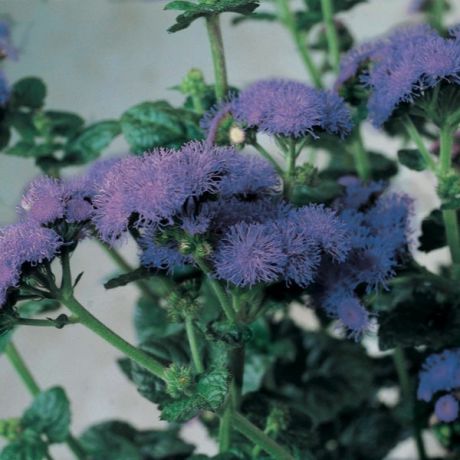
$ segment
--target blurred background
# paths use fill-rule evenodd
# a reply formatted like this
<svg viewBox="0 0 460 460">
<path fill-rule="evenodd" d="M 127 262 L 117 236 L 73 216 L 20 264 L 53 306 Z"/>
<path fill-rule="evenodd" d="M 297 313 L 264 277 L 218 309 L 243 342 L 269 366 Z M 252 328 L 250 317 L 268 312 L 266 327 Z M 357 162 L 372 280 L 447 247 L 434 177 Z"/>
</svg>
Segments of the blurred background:
<svg viewBox="0 0 460 460">
<path fill-rule="evenodd" d="M 193 66 L 202 69 L 208 82 L 214 80 L 205 26 L 199 20 L 186 30 L 176 34 L 169 34 L 166 30 L 174 21 L 175 13 L 163 11 L 164 3 L 159 1 L 116 0 L 0 0 L 0 16 L 12 19 L 13 39 L 20 52 L 18 61 L 5 63 L 5 72 L 10 82 L 31 75 L 41 77 L 48 86 L 47 107 L 79 113 L 89 122 L 118 117 L 128 108 L 145 100 L 167 99 L 174 103 L 182 102 L 183 96 L 172 89 Z M 16 333 L 16 343 L 42 388 L 58 385 L 65 386 L 72 402 L 74 433 L 79 433 L 89 424 L 111 418 L 123 418 L 139 428 L 161 426 L 158 412 L 152 404 L 138 395 L 134 386 L 128 383 L 116 365 L 117 352 L 80 326 L 70 326 L 58 331 L 50 328 L 29 328 Z M 223 32 L 230 84 L 243 86 L 257 79 L 276 76 L 307 80 L 306 75 L 289 34 L 276 23 L 248 22 L 235 27 L 230 24 L 231 16 L 224 17 Z M 85 271 L 78 292 L 79 299 L 97 316 L 129 340 L 134 339 L 130 315 L 138 292 L 131 286 L 106 292 L 101 284 L 116 272 L 113 264 L 96 244 L 84 241 L 73 258 L 74 272 Z M 409 0 L 370 0 L 340 16 L 353 32 L 358 43 L 374 37 L 399 24 L 420 21 L 421 17 L 408 13 Z M 25 183 L 39 173 L 32 160 L 0 155 L 0 226 L 15 221 L 15 209 Z M 5 358 L 0 356 L 0 418 L 18 416 L 31 398 Z M 416 198 L 417 218 L 425 214 L 434 206 L 433 179 L 429 173 L 412 173 L 402 169 L 394 184 L 395 188 L 404 190 Z M 184 438 L 200 445 L 198 452 L 211 454 L 217 451 L 198 423 L 191 421 L 183 430 Z M 366 144 L 391 156 L 396 154 L 398 144 L 367 127 Z M 438 250 L 428 259 L 419 254 L 418 259 L 433 269 L 448 256 L 444 250 Z M 413 459 L 411 442 L 407 442 L 391 454 L 390 459 Z M 454 0 L 448 23 L 460 22 L 460 0 Z M 137 264 L 135 247 L 127 246 L 121 251 L 132 264 Z M 118 139 L 105 154 L 126 152 L 127 146 Z M 65 460 L 72 457 L 60 446 L 53 449 L 54 458 Z M 438 447 L 432 442 L 432 454 Z"/>
</svg>

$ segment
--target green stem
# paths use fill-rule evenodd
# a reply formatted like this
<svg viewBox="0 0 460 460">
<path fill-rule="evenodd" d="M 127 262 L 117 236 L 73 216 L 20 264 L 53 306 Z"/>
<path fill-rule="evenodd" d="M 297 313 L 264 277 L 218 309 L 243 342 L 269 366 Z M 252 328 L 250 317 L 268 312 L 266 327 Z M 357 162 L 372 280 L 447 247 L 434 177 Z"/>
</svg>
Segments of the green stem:
<svg viewBox="0 0 460 460">
<path fill-rule="evenodd" d="M 250 440 L 255 444 L 259 446 L 276 460 L 294 460 L 294 457 L 290 455 L 288 451 L 287 451 L 257 427 L 254 425 L 242 415 L 236 412 L 232 413 L 232 421 L 235 428 L 245 437 Z"/>
<path fill-rule="evenodd" d="M 37 396 L 41 391 L 38 385 L 18 351 L 14 345 L 12 341 L 10 341 L 6 348 L 6 355 L 12 365 L 28 390 L 33 397 Z"/>
<path fill-rule="evenodd" d="M 351 143 L 351 152 L 353 157 L 356 170 L 359 176 L 362 180 L 366 180 L 370 179 L 371 173 L 371 166 L 369 160 L 368 154 L 364 145 L 363 142 L 359 127 L 357 127 L 353 136 Z"/>
<path fill-rule="evenodd" d="M 72 294 L 69 294 L 64 291 L 58 300 L 69 309 L 72 313 L 78 317 L 80 323 L 102 338 L 104 340 L 116 348 L 132 360 L 158 377 L 163 379 L 165 368 L 161 363 L 146 353 L 127 342 L 95 317 L 79 303 Z"/>
<path fill-rule="evenodd" d="M 296 144 L 294 139 L 289 139 L 287 149 L 284 153 L 286 158 L 286 171 L 284 175 L 285 180 L 284 181 L 284 187 L 285 195 L 288 197 L 292 188 L 292 184 L 295 177 L 296 155 Z"/>
<path fill-rule="evenodd" d="M 236 322 L 236 314 L 231 305 L 227 296 L 219 282 L 214 279 L 209 269 L 206 264 L 203 260 L 199 258 L 195 258 L 195 261 L 200 269 L 207 277 L 211 287 L 219 301 L 220 304 L 227 318 L 231 322 Z"/>
<path fill-rule="evenodd" d="M 401 391 L 401 397 L 408 401 L 412 408 L 412 421 L 414 429 L 414 434 L 419 460 L 426 460 L 428 459 L 421 432 L 421 430 L 418 424 L 418 418 L 415 412 L 416 405 L 415 396 L 415 392 L 407 368 L 407 364 L 404 351 L 401 347 L 397 347 L 394 351 L 393 358 L 398 376 L 398 379 L 400 383 Z"/>
<path fill-rule="evenodd" d="M 232 415 L 233 409 L 231 400 L 229 400 L 226 406 L 223 414 L 220 420 L 218 440 L 219 444 L 219 452 L 223 453 L 229 450 L 231 445 L 231 433 L 232 425 L 231 427 Z"/>
<path fill-rule="evenodd" d="M 215 94 L 218 101 L 223 100 L 227 92 L 228 88 L 226 67 L 222 36 L 221 32 L 219 15 L 214 15 L 206 17 L 206 22 L 212 57 L 214 69 L 215 81 Z"/>
<path fill-rule="evenodd" d="M 443 218 L 446 234 L 447 242 L 449 247 L 452 260 L 452 277 L 455 279 L 460 279 L 460 233 L 456 209 L 448 209 L 442 211 Z M 447 126 L 440 129 L 440 160 L 439 173 L 441 177 L 447 175 L 451 170 L 451 163 L 454 129 L 449 126 Z"/>
<path fill-rule="evenodd" d="M 406 115 L 403 120 L 404 124 L 409 136 L 416 146 L 423 157 L 428 167 L 433 171 L 436 169 L 436 164 L 425 144 L 422 138 L 415 125 L 412 121 L 408 115 Z"/>
<path fill-rule="evenodd" d="M 11 340 L 6 348 L 6 355 L 9 360 L 18 374 L 31 395 L 34 397 L 38 395 L 41 391 L 41 390 L 22 357 Z M 71 434 L 66 438 L 66 443 L 69 448 L 74 454 L 77 459 L 82 460 L 86 459 L 86 454 L 76 439 Z M 48 453 L 48 458 L 53 458 L 49 455 Z"/>
<path fill-rule="evenodd" d="M 132 266 L 123 258 L 119 252 L 112 248 L 101 242 L 100 246 L 104 249 L 104 250 L 119 267 L 126 272 L 130 272 L 134 270 Z M 144 296 L 156 303 L 158 299 L 157 295 L 154 293 L 146 282 L 142 280 L 136 280 L 135 283 Z"/>
<path fill-rule="evenodd" d="M 270 162 L 271 162 L 274 167 L 279 175 L 284 175 L 284 171 L 283 170 L 276 161 L 266 149 L 256 141 L 251 145 L 262 155 L 262 156 Z"/>
<path fill-rule="evenodd" d="M 431 14 L 431 20 L 432 26 L 442 33 L 443 30 L 443 26 L 444 4 L 444 0 L 435 0 L 432 7 Z"/>
<path fill-rule="evenodd" d="M 204 373 L 204 368 L 199 351 L 195 330 L 192 317 L 188 315 L 185 319 L 186 332 L 190 348 L 195 369 L 197 373 Z"/>
<path fill-rule="evenodd" d="M 321 5 L 326 33 L 327 42 L 328 42 L 329 53 L 330 63 L 335 73 L 338 73 L 340 61 L 340 56 L 339 43 L 336 29 L 333 16 L 334 15 L 333 0 L 321 0 Z"/>
<path fill-rule="evenodd" d="M 304 38 L 297 26 L 295 17 L 289 7 L 289 0 L 277 0 L 277 2 L 280 18 L 290 32 L 295 43 L 298 51 L 314 85 L 318 88 L 322 88 L 323 86 L 320 74 L 313 60 L 305 43 Z"/>
</svg>

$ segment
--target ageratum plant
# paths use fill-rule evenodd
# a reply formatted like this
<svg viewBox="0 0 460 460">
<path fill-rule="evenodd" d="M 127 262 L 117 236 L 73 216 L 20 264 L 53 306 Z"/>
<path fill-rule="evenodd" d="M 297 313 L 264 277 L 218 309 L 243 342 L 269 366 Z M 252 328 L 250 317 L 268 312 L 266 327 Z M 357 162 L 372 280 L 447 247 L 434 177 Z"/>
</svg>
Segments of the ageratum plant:
<svg viewBox="0 0 460 460">
<path fill-rule="evenodd" d="M 34 399 L 16 418 L 0 418 L 0 434 L 5 440 L 0 460 L 53 459 L 52 445 L 65 442 L 73 458 L 91 460 L 382 460 L 404 440 L 414 441 L 414 459 L 428 460 L 427 434 L 444 448 L 437 458 L 454 459 L 460 455 L 459 393 L 460 389 L 460 238 L 458 216 L 460 205 L 460 28 L 446 29 L 443 18 L 451 6 L 445 0 L 412 2 L 408 7 L 424 24 L 397 27 L 384 36 L 355 46 L 352 32 L 334 15 L 352 9 L 363 0 L 306 0 L 300 6 L 286 0 L 271 3 L 246 0 L 174 1 L 164 8 L 180 12 L 170 32 L 206 24 L 215 76 L 213 84 L 206 83 L 200 70 L 192 68 L 177 87 L 185 97 L 178 108 L 163 100 L 142 102 L 126 110 L 119 119 L 87 124 L 78 114 L 47 109 L 45 83 L 32 76 L 10 84 L 0 72 L 0 145 L 4 154 L 32 158 L 43 173 L 26 186 L 17 210 L 17 221 L 0 228 L 0 352 L 5 354 Z M 86 328 L 120 352 L 119 369 L 144 397 L 159 408 L 167 428 L 142 430 L 120 420 L 103 420 L 78 434 L 72 434 L 70 404 L 63 387 L 41 388 L 14 343 L 15 330 L 39 326 Z M 254 75 L 254 83 L 240 89 L 228 83 L 220 18 L 225 13 L 233 13 L 233 24 L 254 19 L 280 23 L 292 37 L 307 72 L 294 80 Z M 140 298 L 133 311 L 138 343 L 131 344 L 98 319 L 98 310 L 81 304 L 80 278 L 71 261 L 83 240 L 96 240 L 118 266 L 120 274 L 104 283 L 107 290 L 135 284 Z M 399 168 L 434 177 L 440 205 L 420 222 L 415 212 L 418 198 L 409 187 L 396 193 L 390 185 Z M 201 421 L 220 452 L 212 457 L 194 452 L 197 447 L 182 440 L 179 429 L 192 418 Z M 401 144 L 396 161 L 374 151 L 365 126 L 368 121 Z M 435 273 L 419 262 L 418 254 L 447 247 L 451 262 Z M 0 22 L 0 54 L 3 59 L 16 59 L 9 22 Z M 131 152 L 121 156 L 100 156 L 116 136 L 124 136 Z M 129 240 L 138 248 L 138 267 L 131 267 L 117 251 Z M 309 321 L 295 321 L 294 308 L 309 312 Z M 13 389 L 2 388 L 3 398 Z M 316 162 L 318 151 L 326 161 Z M 59 331 L 52 331 L 58 344 Z"/>
</svg>

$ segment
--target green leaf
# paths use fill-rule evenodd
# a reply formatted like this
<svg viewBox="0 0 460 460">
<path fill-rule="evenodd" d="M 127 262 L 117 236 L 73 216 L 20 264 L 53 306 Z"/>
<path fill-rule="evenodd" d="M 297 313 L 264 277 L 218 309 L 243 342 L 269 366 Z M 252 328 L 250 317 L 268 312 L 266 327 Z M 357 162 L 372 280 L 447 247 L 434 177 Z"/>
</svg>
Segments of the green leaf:
<svg viewBox="0 0 460 460">
<path fill-rule="evenodd" d="M 246 15 L 240 16 L 238 16 L 232 19 L 232 24 L 237 25 L 241 23 L 246 22 L 251 20 L 272 22 L 277 21 L 278 17 L 276 14 L 265 12 L 254 12 L 256 13 L 251 13 Z"/>
<path fill-rule="evenodd" d="M 18 112 L 13 112 L 8 116 L 8 120 L 11 126 L 15 129 L 22 139 L 20 140 L 26 141 L 33 142 L 34 138 L 40 134 L 33 123 L 33 115 L 29 112 Z"/>
<path fill-rule="evenodd" d="M 51 155 L 55 150 L 53 145 L 49 144 L 44 144 L 36 145 L 33 141 L 21 140 L 12 146 L 8 148 L 5 153 L 16 156 L 32 158 L 40 159 Z"/>
<path fill-rule="evenodd" d="M 0 452 L 0 460 L 43 460 L 47 454 L 48 450 L 46 443 L 40 438 L 40 436 L 32 432 L 24 433 L 21 438 L 10 443 Z"/>
<path fill-rule="evenodd" d="M 131 108 L 122 115 L 121 120 L 121 125 L 124 136 L 131 147 L 134 153 L 141 153 L 159 146 L 168 147 L 178 147 L 183 143 L 192 138 L 197 138 L 200 134 L 198 126 L 198 119 L 196 115 L 186 110 L 175 109 L 167 101 L 158 101 L 154 102 L 145 102 L 137 105 Z M 191 131 L 191 126 L 195 126 L 194 130 Z"/>
<path fill-rule="evenodd" d="M 196 389 L 196 394 L 202 398 L 205 402 L 205 406 L 211 410 L 215 411 L 221 407 L 228 393 L 230 378 L 228 371 L 224 368 L 217 368 L 206 373 L 199 379 Z"/>
<path fill-rule="evenodd" d="M 142 297 L 138 302 L 134 314 L 134 324 L 138 339 L 141 342 L 148 340 L 149 337 L 157 337 L 159 338 L 173 335 L 183 330 L 183 324 L 172 323 L 168 317 L 168 312 L 157 303 L 154 304 L 150 298 Z"/>
<path fill-rule="evenodd" d="M 60 302 L 50 299 L 42 299 L 40 300 L 32 300 L 21 303 L 18 307 L 21 317 L 32 317 L 43 313 L 54 312 L 60 308 Z"/>
<path fill-rule="evenodd" d="M 157 460 L 179 460 L 183 458 L 189 458 L 189 455 L 194 451 L 194 446 L 188 444 L 180 439 L 178 429 L 168 429 L 170 430 L 156 431 L 151 430 L 147 431 L 139 432 L 136 437 L 136 443 L 140 448 L 141 453 L 145 457 Z"/>
<path fill-rule="evenodd" d="M 105 148 L 109 146 L 113 139 L 121 133 L 120 125 L 118 121 L 114 120 L 107 120 L 105 121 L 101 121 L 87 127 L 68 143 L 65 148 L 66 152 L 65 160 L 70 160 L 77 164 L 83 164 L 95 160 Z"/>
<path fill-rule="evenodd" d="M 41 79 L 34 77 L 28 77 L 20 80 L 15 83 L 12 88 L 12 103 L 17 106 L 25 106 L 34 109 L 38 109 L 43 106 L 46 95 L 46 86 Z"/>
<path fill-rule="evenodd" d="M 166 421 L 173 422 L 184 422 L 196 416 L 200 412 L 203 407 L 203 402 L 201 398 L 195 395 L 194 396 L 173 401 L 161 406 L 161 419 Z"/>
<path fill-rule="evenodd" d="M 113 278 L 104 283 L 105 289 L 112 289 L 125 286 L 130 283 L 134 282 L 148 278 L 152 276 L 152 272 L 144 267 L 140 267 L 127 273 L 124 273 Z"/>
<path fill-rule="evenodd" d="M 45 391 L 41 392 L 34 400 L 31 406 L 25 412 L 22 417 L 21 423 L 23 427 L 32 429 L 36 432 L 46 435 L 50 442 L 63 442 L 69 434 L 70 414 L 70 406 L 66 395 L 63 389 L 59 387 L 55 387 Z"/>
<path fill-rule="evenodd" d="M 203 17 L 208 17 L 227 12 L 237 13 L 245 15 L 253 12 L 259 5 L 258 1 L 252 0 L 217 0 L 212 3 L 203 2 L 201 3 L 195 3 L 179 1 L 176 0 L 166 5 L 165 9 L 181 10 L 184 12 L 176 18 L 176 23 L 167 30 L 170 32 L 176 32 L 187 28 L 197 19 Z"/>
<path fill-rule="evenodd" d="M 444 224 L 441 210 L 434 209 L 422 222 L 421 229 L 422 232 L 419 238 L 419 250 L 425 252 L 429 252 L 433 250 L 445 247 L 447 243 Z"/>
<path fill-rule="evenodd" d="M 59 111 L 47 111 L 43 113 L 49 119 L 50 123 L 51 132 L 53 135 L 57 135 L 69 138 L 75 136 L 78 132 L 83 126 L 84 122 L 83 118 L 76 114 L 71 112 Z"/>
<path fill-rule="evenodd" d="M 408 168 L 412 170 L 419 171 L 424 171 L 427 167 L 426 161 L 418 149 L 403 149 L 398 151 L 398 158 L 399 162 Z"/>
<path fill-rule="evenodd" d="M 142 460 L 143 457 L 134 442 L 136 431 L 132 426 L 127 423 L 119 421 L 111 421 L 98 424 L 91 427 L 84 432 L 80 438 L 81 444 L 87 453 L 95 460 Z"/>
</svg>

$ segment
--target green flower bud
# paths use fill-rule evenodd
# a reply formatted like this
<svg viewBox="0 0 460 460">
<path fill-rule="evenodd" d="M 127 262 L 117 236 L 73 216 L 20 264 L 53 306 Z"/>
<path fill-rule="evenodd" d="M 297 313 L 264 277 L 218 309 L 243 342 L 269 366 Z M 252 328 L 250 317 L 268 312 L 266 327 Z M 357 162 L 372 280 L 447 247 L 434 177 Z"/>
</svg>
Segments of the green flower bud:
<svg viewBox="0 0 460 460">
<path fill-rule="evenodd" d="M 173 398 L 177 398 L 184 394 L 189 394 L 194 383 L 192 369 L 188 366 L 181 365 L 174 363 L 168 367 L 164 373 L 164 378 L 166 382 L 167 390 L 168 394 Z"/>
</svg>

